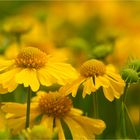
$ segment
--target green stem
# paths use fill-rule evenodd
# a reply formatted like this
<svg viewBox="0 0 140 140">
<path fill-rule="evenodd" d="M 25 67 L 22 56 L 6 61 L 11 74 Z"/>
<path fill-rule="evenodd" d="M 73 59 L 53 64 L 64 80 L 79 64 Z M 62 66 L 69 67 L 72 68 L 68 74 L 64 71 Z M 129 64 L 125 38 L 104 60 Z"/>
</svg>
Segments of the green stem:
<svg viewBox="0 0 140 140">
<path fill-rule="evenodd" d="M 16 34 L 15 37 L 16 37 L 16 41 L 19 46 L 21 45 L 21 34 Z"/>
<path fill-rule="evenodd" d="M 135 136 L 135 138 L 137 138 L 137 134 L 134 126 L 130 116 L 127 108 L 126 103 L 127 92 L 129 84 L 127 83 L 124 89 L 124 92 L 122 100 L 122 119 L 123 123 L 122 121 L 123 129 L 123 135 L 125 139 L 127 135 L 126 134 L 126 118 L 125 120 L 126 116 L 126 114 L 130 122 L 133 132 Z"/>
<path fill-rule="evenodd" d="M 124 103 L 124 107 L 126 111 L 126 113 L 128 117 L 133 131 L 135 138 L 136 139 L 137 139 L 137 135 L 135 127 L 132 121 L 128 110 L 126 105 Z"/>
<path fill-rule="evenodd" d="M 127 92 L 129 84 L 127 82 L 126 85 L 124 89 L 123 97 L 122 98 L 122 102 L 125 103 L 126 102 Z"/>
<path fill-rule="evenodd" d="M 98 109 L 98 93 L 96 91 L 93 95 L 93 102 L 94 116 L 96 118 L 98 118 L 99 114 Z"/>
<path fill-rule="evenodd" d="M 121 114 L 122 118 L 122 124 L 123 132 L 123 136 L 125 139 L 127 135 L 126 132 L 126 121 L 125 116 L 126 118 L 125 113 L 125 109 L 124 105 L 126 101 L 127 92 L 128 88 L 128 83 L 126 83 L 126 86 L 125 86 L 123 95 L 122 100 L 122 107 L 121 105 L 122 111 L 122 116 Z"/>
<path fill-rule="evenodd" d="M 25 128 L 28 128 L 30 124 L 30 108 L 31 94 L 31 89 L 29 85 L 28 89 L 27 102 L 26 115 L 26 124 Z"/>
<path fill-rule="evenodd" d="M 122 124 L 123 136 L 125 139 L 127 137 L 126 130 L 126 125 L 125 112 L 124 103 L 122 101 Z"/>
</svg>

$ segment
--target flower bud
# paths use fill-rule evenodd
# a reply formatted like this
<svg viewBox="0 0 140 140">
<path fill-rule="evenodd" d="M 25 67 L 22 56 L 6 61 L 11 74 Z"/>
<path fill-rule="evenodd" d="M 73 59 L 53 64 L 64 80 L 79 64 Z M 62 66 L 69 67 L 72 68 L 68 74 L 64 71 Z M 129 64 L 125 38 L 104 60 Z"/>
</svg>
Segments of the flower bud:
<svg viewBox="0 0 140 140">
<path fill-rule="evenodd" d="M 83 39 L 81 38 L 75 38 L 71 39 L 66 42 L 66 46 L 67 46 L 71 49 L 73 49 L 71 50 L 75 53 L 78 53 L 82 51 L 82 52 L 85 51 L 83 52 L 87 51 L 87 50 L 89 47 L 88 43 Z"/>
<path fill-rule="evenodd" d="M 138 74 L 135 70 L 128 68 L 124 69 L 123 69 L 121 73 L 122 77 L 123 80 L 127 83 L 134 83 L 138 82 L 139 79 Z"/>
<path fill-rule="evenodd" d="M 133 69 L 138 72 L 140 72 L 140 60 L 135 60 L 131 61 L 128 65 L 129 68 Z"/>
<path fill-rule="evenodd" d="M 100 45 L 96 47 L 92 50 L 92 56 L 97 59 L 101 59 L 106 57 L 106 55 L 107 57 L 109 53 L 110 54 L 112 52 L 113 48 L 111 45 Z"/>
</svg>

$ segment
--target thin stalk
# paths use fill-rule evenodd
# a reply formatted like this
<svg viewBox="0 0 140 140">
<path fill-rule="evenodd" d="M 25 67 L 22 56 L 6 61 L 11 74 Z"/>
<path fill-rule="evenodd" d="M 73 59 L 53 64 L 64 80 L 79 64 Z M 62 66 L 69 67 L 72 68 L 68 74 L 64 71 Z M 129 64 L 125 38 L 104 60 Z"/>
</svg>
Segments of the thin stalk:
<svg viewBox="0 0 140 140">
<path fill-rule="evenodd" d="M 137 135 L 135 127 L 132 121 L 128 110 L 126 105 L 124 103 L 124 107 L 126 111 L 126 113 L 128 117 L 133 131 L 135 138 L 136 139 L 137 139 Z"/>
<path fill-rule="evenodd" d="M 94 118 L 98 118 L 99 114 L 98 109 L 98 93 L 96 91 L 93 95 L 93 104 L 94 114 Z"/>
<path fill-rule="evenodd" d="M 30 85 L 28 88 L 27 101 L 26 115 L 26 124 L 25 128 L 28 128 L 30 125 L 30 108 L 31 94 L 31 90 Z"/>
<path fill-rule="evenodd" d="M 125 113 L 125 109 L 123 101 L 122 103 L 122 123 L 123 137 L 126 138 L 127 137 L 126 128 L 126 124 Z"/>
<path fill-rule="evenodd" d="M 128 83 L 126 83 L 126 86 L 125 86 L 123 95 L 122 100 L 122 104 L 121 109 L 122 107 L 122 114 L 121 112 L 122 116 L 121 114 L 122 120 L 122 126 L 123 132 L 123 136 L 125 139 L 127 135 L 126 130 L 126 121 L 125 116 L 126 118 L 125 113 L 125 109 L 124 105 L 126 101 L 127 92 L 128 88 Z"/>
<path fill-rule="evenodd" d="M 127 83 L 126 82 L 126 86 L 125 86 L 123 95 L 122 100 L 124 104 L 126 102 L 127 92 L 129 84 Z"/>
</svg>

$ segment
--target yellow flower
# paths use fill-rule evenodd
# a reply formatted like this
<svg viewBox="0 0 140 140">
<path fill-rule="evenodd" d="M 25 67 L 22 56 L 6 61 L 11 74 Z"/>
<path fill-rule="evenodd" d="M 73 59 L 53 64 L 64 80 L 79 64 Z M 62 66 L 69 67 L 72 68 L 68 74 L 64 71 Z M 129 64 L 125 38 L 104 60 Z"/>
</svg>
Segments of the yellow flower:
<svg viewBox="0 0 140 140">
<path fill-rule="evenodd" d="M 98 60 L 92 59 L 91 59 L 82 64 L 80 68 L 80 73 L 79 78 L 78 78 L 71 83 L 66 85 L 65 87 L 67 90 L 67 94 L 72 93 L 72 97 L 73 95 L 75 98 L 78 89 L 81 84 L 83 85 L 83 97 L 87 96 L 85 95 L 87 94 L 91 94 L 91 92 L 94 92 L 101 87 L 103 87 L 103 91 L 105 96 L 109 101 L 113 101 L 115 97 L 116 99 L 120 98 L 121 95 L 124 88 L 124 82 L 119 74 L 117 73 L 112 65 L 107 65 L 107 66 L 102 62 Z"/>
<path fill-rule="evenodd" d="M 3 112 L 0 110 L 0 131 L 4 130 L 6 126 L 6 120 Z"/>
<path fill-rule="evenodd" d="M 31 30 L 33 23 L 32 19 L 26 16 L 21 17 L 17 16 L 13 17 L 12 17 L 5 20 L 3 24 L 2 30 L 6 33 L 8 33 L 14 35 L 25 34 L 27 33 Z"/>
<path fill-rule="evenodd" d="M 1 60 L 0 63 L 0 91 L 2 90 L 3 92 L 0 93 L 5 93 L 4 91 L 13 92 L 11 91 L 15 90 L 18 85 L 19 84 L 23 84 L 25 88 L 26 87 L 30 86 L 32 90 L 33 91 L 37 91 L 41 85 L 47 86 L 51 86 L 52 84 L 57 83 L 61 85 L 64 85 L 67 81 L 72 80 L 72 79 L 77 77 L 77 74 L 74 68 L 69 64 L 63 62 L 59 62 L 59 59 L 56 59 L 55 56 L 48 55 L 40 50 L 36 48 L 32 47 L 26 47 L 22 49 L 21 49 L 16 58 L 11 60 Z"/>
<path fill-rule="evenodd" d="M 58 138 L 62 140 L 63 139 L 64 140 L 65 139 L 65 135 L 63 129 L 63 124 L 66 123 L 71 133 L 74 140 L 81 139 L 92 139 L 94 138 L 96 134 L 101 134 L 105 128 L 105 124 L 102 120 L 89 118 L 84 116 L 82 116 L 82 111 L 78 109 L 72 107 L 72 102 L 68 97 L 63 95 L 63 90 L 60 89 L 58 92 L 52 92 L 48 93 L 41 91 L 38 92 L 36 97 L 32 100 L 31 106 L 31 110 L 30 119 L 31 127 L 37 123 L 42 125 L 53 132 L 55 126 L 58 130 Z M 3 105 L 2 110 L 8 114 L 7 119 L 9 128 L 11 129 L 13 134 L 15 134 L 21 130 L 24 129 L 25 125 L 26 106 L 25 104 L 13 103 L 5 103 L 5 105 Z"/>
</svg>

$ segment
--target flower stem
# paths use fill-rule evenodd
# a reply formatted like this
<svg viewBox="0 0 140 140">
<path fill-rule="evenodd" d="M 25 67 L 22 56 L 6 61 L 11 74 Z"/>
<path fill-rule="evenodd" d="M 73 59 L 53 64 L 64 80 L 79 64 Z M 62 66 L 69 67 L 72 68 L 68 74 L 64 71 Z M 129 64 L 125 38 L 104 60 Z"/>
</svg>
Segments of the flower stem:
<svg viewBox="0 0 140 140">
<path fill-rule="evenodd" d="M 30 123 L 30 108 L 31 94 L 31 89 L 29 85 L 28 89 L 27 102 L 26 115 L 26 124 L 25 128 L 28 128 Z"/>
<path fill-rule="evenodd" d="M 137 135 L 135 127 L 132 121 L 129 113 L 126 105 L 124 103 L 124 107 L 126 111 L 126 113 L 128 117 L 133 131 L 135 138 L 136 139 L 137 139 Z"/>
<path fill-rule="evenodd" d="M 128 83 L 126 83 L 126 86 L 125 86 L 123 95 L 122 100 L 122 105 L 121 106 L 122 110 L 122 114 L 121 112 L 122 116 L 122 125 L 123 133 L 123 137 L 126 138 L 126 121 L 125 116 L 126 118 L 125 113 L 125 109 L 124 105 L 126 101 L 127 92 L 128 88 Z"/>
<path fill-rule="evenodd" d="M 125 109 L 123 101 L 122 103 L 122 123 L 123 137 L 126 138 L 127 137 L 126 130 L 126 124 L 125 113 Z"/>
<path fill-rule="evenodd" d="M 21 34 L 16 34 L 16 41 L 19 46 L 21 45 Z"/>
<path fill-rule="evenodd" d="M 125 103 L 126 102 L 127 92 L 129 84 L 127 82 L 126 85 L 124 89 L 123 97 L 122 98 L 122 102 Z"/>
<path fill-rule="evenodd" d="M 99 114 L 98 109 L 98 93 L 97 92 L 93 94 L 93 104 L 94 114 L 94 118 L 98 118 Z"/>
<path fill-rule="evenodd" d="M 128 83 L 127 83 L 124 89 L 124 92 L 122 100 L 122 119 L 123 123 L 122 121 L 123 129 L 123 135 L 125 139 L 127 135 L 126 132 L 126 115 L 128 117 L 133 131 L 135 138 L 137 138 L 137 135 L 136 130 L 130 116 L 126 105 L 126 101 L 128 86 L 129 86 Z"/>
</svg>

